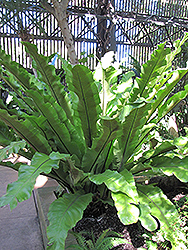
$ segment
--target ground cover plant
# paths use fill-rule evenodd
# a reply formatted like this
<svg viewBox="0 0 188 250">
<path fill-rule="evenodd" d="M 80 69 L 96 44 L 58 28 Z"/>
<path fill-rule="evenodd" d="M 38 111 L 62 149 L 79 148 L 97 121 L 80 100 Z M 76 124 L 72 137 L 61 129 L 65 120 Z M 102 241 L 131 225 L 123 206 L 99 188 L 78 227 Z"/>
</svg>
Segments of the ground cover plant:
<svg viewBox="0 0 188 250">
<path fill-rule="evenodd" d="M 187 34 L 182 41 L 176 41 L 174 45 L 175 49 L 172 51 L 163 44 L 159 45 L 152 55 L 150 60 L 142 65 L 140 77 L 135 77 L 134 71 L 123 74 L 118 64 L 109 59 L 110 53 L 103 57 L 95 72 L 82 65 L 72 65 L 62 59 L 68 91 L 64 87 L 60 77 L 56 75 L 54 66 L 49 64 L 50 59 L 39 54 L 36 46 L 29 43 L 23 42 L 28 52 L 33 59 L 33 66 L 37 71 L 37 77 L 30 74 L 20 65 L 12 61 L 10 57 L 0 50 L 0 64 L 1 88 L 9 90 L 12 100 L 8 102 L 0 101 L 0 142 L 3 147 L 0 151 L 1 164 L 18 170 L 18 180 L 8 185 L 6 194 L 0 198 L 0 206 L 10 205 L 11 210 L 16 207 L 18 202 L 22 202 L 30 197 L 38 174 L 43 174 L 56 180 L 65 191 L 50 205 L 48 216 L 49 224 L 47 231 L 49 242 L 48 249 L 64 249 L 68 231 L 82 218 L 83 212 L 92 201 L 101 201 L 116 207 L 118 216 L 123 224 L 128 225 L 140 221 L 143 227 L 150 231 L 156 230 L 159 222 L 165 233 L 165 238 L 171 241 L 173 249 L 177 249 L 176 240 L 173 236 L 173 230 L 170 225 L 170 217 L 178 218 L 178 214 L 176 209 L 159 188 L 146 182 L 151 176 L 174 175 L 183 182 L 188 182 L 188 157 L 183 154 L 188 142 L 187 137 L 181 137 L 174 140 L 159 140 L 154 133 L 158 123 L 166 114 L 188 94 L 188 88 L 186 84 L 184 89 L 167 99 L 173 89 L 183 76 L 188 72 L 188 68 L 173 70 L 171 66 L 174 58 L 181 50 L 181 45 L 188 39 Z M 25 156 L 32 161 L 30 165 L 5 163 L 3 159 L 13 152 Z"/>
<path fill-rule="evenodd" d="M 97 240 L 95 238 L 94 234 L 87 232 L 82 232 L 78 233 L 74 232 L 71 232 L 77 240 L 78 244 L 73 244 L 68 246 L 66 249 L 75 250 L 73 249 L 86 250 L 102 250 L 100 249 L 108 250 L 123 244 L 126 243 L 130 244 L 127 240 L 123 239 L 122 240 L 122 235 L 112 231 L 109 231 L 109 229 L 107 229 L 99 236 Z"/>
</svg>

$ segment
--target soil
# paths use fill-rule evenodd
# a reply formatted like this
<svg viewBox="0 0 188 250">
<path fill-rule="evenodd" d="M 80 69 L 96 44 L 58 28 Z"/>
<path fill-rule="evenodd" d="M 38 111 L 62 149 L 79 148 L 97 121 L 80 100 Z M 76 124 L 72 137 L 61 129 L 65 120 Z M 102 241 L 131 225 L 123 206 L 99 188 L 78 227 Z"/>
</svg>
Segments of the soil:
<svg viewBox="0 0 188 250">
<path fill-rule="evenodd" d="M 113 248 L 113 250 L 135 250 L 141 248 L 148 249 L 143 236 L 142 236 L 146 231 L 139 222 L 131 225 L 126 226 L 122 224 L 117 215 L 116 208 L 111 206 L 108 204 L 104 204 L 100 201 L 96 202 L 96 201 L 90 203 L 86 210 L 84 211 L 84 215 L 82 220 L 78 222 L 73 230 L 77 232 L 85 231 L 86 232 L 91 232 L 95 236 L 96 240 L 102 232 L 107 229 L 114 231 L 121 234 L 123 238 L 127 239 L 131 244 L 124 244 L 117 247 Z M 178 201 L 182 200 L 182 198 L 188 194 L 188 184 L 180 181 L 174 176 L 166 177 L 153 177 L 150 181 L 150 183 L 157 183 L 156 186 L 160 187 L 164 193 L 168 198 L 170 200 L 174 203 L 178 204 Z M 168 248 L 161 248 L 161 245 L 158 249 L 162 250 Z M 170 247 L 170 241 L 167 246 Z M 179 203 L 179 206 L 183 205 Z"/>
</svg>

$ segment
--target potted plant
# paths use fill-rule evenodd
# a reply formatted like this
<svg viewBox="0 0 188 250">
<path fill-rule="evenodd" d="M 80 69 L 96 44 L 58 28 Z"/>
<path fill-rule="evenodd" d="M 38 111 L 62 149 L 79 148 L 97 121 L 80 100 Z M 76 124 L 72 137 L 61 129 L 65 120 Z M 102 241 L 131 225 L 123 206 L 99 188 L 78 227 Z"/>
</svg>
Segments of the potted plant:
<svg viewBox="0 0 188 250">
<path fill-rule="evenodd" d="M 66 192 L 58 197 L 50 206 L 48 216 L 49 224 L 47 231 L 49 242 L 48 249 L 64 249 L 68 231 L 82 218 L 83 212 L 94 198 L 112 204 L 116 207 L 119 218 L 126 225 L 134 223 L 139 220 L 146 229 L 152 231 L 158 227 L 158 219 L 162 228 L 166 228 L 166 238 L 171 240 L 173 247 L 176 243 L 172 238 L 173 233 L 169 224 L 169 217 L 177 215 L 175 207 L 167 198 L 160 189 L 153 185 L 149 185 L 144 181 L 154 175 L 174 175 L 183 182 L 187 182 L 187 163 L 188 157 L 182 154 L 182 149 L 187 143 L 187 138 L 180 138 L 173 140 L 160 141 L 153 135 L 157 124 L 174 106 L 187 96 L 188 90 L 187 84 L 184 90 L 175 94 L 167 100 L 168 96 L 181 78 L 187 73 L 188 69 L 172 70 L 172 62 L 181 49 L 181 46 L 188 37 L 187 34 L 183 40 L 175 43 L 175 50 L 172 51 L 163 44 L 159 45 L 157 50 L 151 55 L 151 59 L 142 66 L 140 77 L 133 77 L 135 72 L 128 72 L 124 74 L 105 56 L 94 73 L 88 68 L 82 65 L 73 66 L 66 61 L 62 60 L 65 80 L 68 86 L 68 91 L 65 90 L 60 77 L 56 75 L 54 66 L 49 64 L 49 58 L 39 54 L 36 46 L 26 42 L 22 42 L 33 59 L 33 66 L 37 71 L 37 78 L 30 74 L 20 65 L 13 61 L 4 51 L 0 49 L 0 62 L 2 66 L 0 70 L 1 87 L 9 86 L 9 93 L 12 97 L 11 102 L 7 103 L 0 102 L 1 136 L 1 143 L 4 147 L 0 152 L 0 159 L 3 160 L 8 154 L 15 152 L 25 156 L 32 161 L 30 166 L 19 163 L 15 165 L 7 162 L 3 164 L 18 170 L 18 180 L 8 185 L 6 194 L 0 198 L 0 206 L 9 204 L 11 209 L 15 208 L 18 202 L 22 202 L 30 197 L 37 177 L 41 173 L 56 180 Z M 151 143 L 155 138 L 155 146 Z"/>
</svg>

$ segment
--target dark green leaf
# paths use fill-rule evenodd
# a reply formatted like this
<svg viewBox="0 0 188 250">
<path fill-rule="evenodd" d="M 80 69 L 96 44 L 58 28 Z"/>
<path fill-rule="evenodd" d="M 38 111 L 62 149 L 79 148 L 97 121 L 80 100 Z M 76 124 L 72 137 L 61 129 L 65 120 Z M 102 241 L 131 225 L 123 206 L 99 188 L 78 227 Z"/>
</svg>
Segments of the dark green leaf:
<svg viewBox="0 0 188 250">
<path fill-rule="evenodd" d="M 90 148 L 92 145 L 93 138 L 97 135 L 97 121 L 99 117 L 101 110 L 99 105 L 100 101 L 98 92 L 97 87 L 93 78 L 92 73 L 88 68 L 82 65 L 76 65 L 73 69 L 72 74 L 73 72 L 73 81 L 72 85 L 70 84 L 69 88 L 70 90 L 75 92 L 79 99 L 77 104 L 76 102 L 74 106 L 75 108 L 75 115 L 79 120 L 80 118 L 82 128 L 86 142 L 86 143 Z"/>
<path fill-rule="evenodd" d="M 101 155 L 106 146 L 117 137 L 117 134 L 121 135 L 121 131 L 120 128 L 121 128 L 120 124 L 117 120 L 113 119 L 102 118 L 102 135 L 98 138 L 96 138 L 93 142 L 92 148 L 87 150 L 86 153 L 83 158 L 82 163 L 82 167 L 85 172 L 91 172 L 92 169 Z"/>
<path fill-rule="evenodd" d="M 47 140 L 42 136 L 37 128 L 33 126 L 31 122 L 28 120 L 17 120 L 19 119 L 15 116 L 7 114 L 9 113 L 5 110 L 0 110 L 0 119 L 4 122 L 9 126 L 15 130 L 19 135 L 19 136 L 29 143 L 36 151 L 42 152 L 48 154 L 51 152 L 51 149 L 49 145 Z"/>
<path fill-rule="evenodd" d="M 64 87 L 60 82 L 60 78 L 56 75 L 55 68 L 53 65 L 49 65 L 48 62 L 48 58 L 42 55 L 38 54 L 37 50 L 37 46 L 27 42 L 23 42 L 23 43 L 35 61 L 37 68 L 37 69 L 41 74 L 41 81 L 45 82 L 49 88 L 51 92 L 52 95 L 57 102 L 64 110 L 69 118 L 71 119 L 71 115 L 70 108 L 67 103 L 66 98 L 66 92 L 64 91 Z"/>
</svg>

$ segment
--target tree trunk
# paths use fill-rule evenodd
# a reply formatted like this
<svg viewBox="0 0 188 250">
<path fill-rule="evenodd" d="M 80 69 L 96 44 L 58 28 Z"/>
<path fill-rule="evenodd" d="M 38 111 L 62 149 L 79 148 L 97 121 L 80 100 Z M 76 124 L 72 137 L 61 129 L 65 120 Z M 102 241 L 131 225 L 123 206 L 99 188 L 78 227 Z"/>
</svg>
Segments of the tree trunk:
<svg viewBox="0 0 188 250">
<path fill-rule="evenodd" d="M 54 15 L 54 16 L 57 20 L 62 33 L 65 44 L 67 48 L 68 54 L 69 57 L 71 62 L 73 65 L 78 64 L 78 59 L 75 51 L 75 47 L 73 37 L 70 31 L 67 20 L 67 12 L 66 12 L 69 0 L 63 0 L 59 2 L 58 0 L 52 0 L 53 4 L 53 8 L 50 4 L 45 1 L 41 1 L 42 4 L 44 8 Z"/>
</svg>

